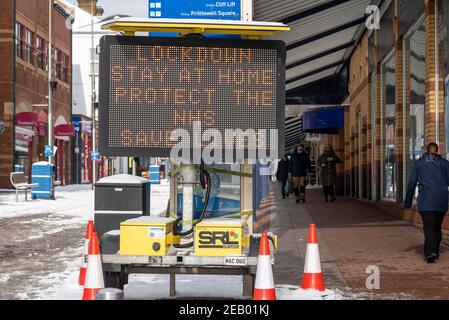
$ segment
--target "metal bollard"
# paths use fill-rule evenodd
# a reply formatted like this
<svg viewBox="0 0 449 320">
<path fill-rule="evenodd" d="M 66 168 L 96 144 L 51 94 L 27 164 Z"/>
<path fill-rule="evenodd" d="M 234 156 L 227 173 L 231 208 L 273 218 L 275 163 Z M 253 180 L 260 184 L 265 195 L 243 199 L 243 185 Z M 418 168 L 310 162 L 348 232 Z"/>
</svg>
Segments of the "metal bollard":
<svg viewBox="0 0 449 320">
<path fill-rule="evenodd" d="M 122 290 L 115 288 L 106 288 L 101 290 L 96 293 L 96 300 L 123 300 L 124 298 L 124 293 Z"/>
</svg>

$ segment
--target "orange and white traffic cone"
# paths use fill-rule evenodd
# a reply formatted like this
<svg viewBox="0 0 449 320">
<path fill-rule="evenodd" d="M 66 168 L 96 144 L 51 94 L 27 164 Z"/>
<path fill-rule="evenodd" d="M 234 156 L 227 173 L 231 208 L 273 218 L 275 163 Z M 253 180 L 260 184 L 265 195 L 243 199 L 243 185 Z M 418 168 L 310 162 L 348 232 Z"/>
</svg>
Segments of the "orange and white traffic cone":
<svg viewBox="0 0 449 320">
<path fill-rule="evenodd" d="M 79 285 L 83 286 L 85 282 L 85 279 L 87 268 L 88 257 L 89 241 L 91 238 L 94 231 L 94 224 L 92 220 L 89 220 L 88 223 L 85 236 L 84 245 L 84 249 L 82 259 L 79 276 L 78 281 Z"/>
<path fill-rule="evenodd" d="M 84 290 L 82 300 L 95 300 L 96 292 L 104 288 L 104 280 L 103 275 L 101 258 L 99 246 L 98 237 L 96 232 L 94 232 L 89 242 L 89 248 L 88 255 L 89 253 L 87 270 L 86 274 Z"/>
<path fill-rule="evenodd" d="M 272 270 L 270 251 L 268 239 L 267 234 L 263 232 L 260 242 L 259 252 L 256 275 L 255 287 L 253 295 L 253 300 L 276 300 L 276 295 L 274 285 Z"/>
<path fill-rule="evenodd" d="M 305 262 L 302 283 L 301 287 L 304 289 L 312 289 L 320 291 L 325 291 L 325 287 L 322 274 L 317 236 L 316 225 L 312 223 L 310 226 L 307 243 L 306 257 Z"/>
</svg>

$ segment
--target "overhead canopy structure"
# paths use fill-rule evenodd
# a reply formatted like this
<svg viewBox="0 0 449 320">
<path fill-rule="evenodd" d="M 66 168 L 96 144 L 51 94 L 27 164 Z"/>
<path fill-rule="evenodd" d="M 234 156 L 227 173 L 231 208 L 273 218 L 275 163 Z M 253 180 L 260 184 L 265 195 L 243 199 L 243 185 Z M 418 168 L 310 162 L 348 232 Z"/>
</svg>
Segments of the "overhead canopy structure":
<svg viewBox="0 0 449 320">
<path fill-rule="evenodd" d="M 285 121 L 285 152 L 288 152 L 295 148 L 299 143 L 303 141 L 306 136 L 302 129 L 303 125 L 303 117 L 288 117 Z"/>
<path fill-rule="evenodd" d="M 102 29 L 107 29 L 118 32 L 123 32 L 127 35 L 132 35 L 138 32 L 167 32 L 190 33 L 213 34 L 234 34 L 253 37 L 271 36 L 278 32 L 285 31 L 289 31 L 290 27 L 283 23 L 275 22 L 258 22 L 244 21 L 222 20 L 185 19 L 142 18 L 130 18 L 126 17 L 113 20 L 102 25 Z"/>
<path fill-rule="evenodd" d="M 365 28 L 367 6 L 372 5 L 378 5 L 381 0 L 254 0 L 255 20 L 276 21 L 290 25 L 291 31 L 286 33 L 280 33 L 267 38 L 271 39 L 284 40 L 287 45 L 287 76 L 286 81 L 287 103 L 296 104 L 310 103 L 329 104 L 342 103 L 347 93 L 345 70 L 350 56 Z M 318 101 L 314 100 L 321 99 L 326 95 L 333 99 Z M 316 99 L 307 100 L 303 97 L 313 95 Z"/>
</svg>

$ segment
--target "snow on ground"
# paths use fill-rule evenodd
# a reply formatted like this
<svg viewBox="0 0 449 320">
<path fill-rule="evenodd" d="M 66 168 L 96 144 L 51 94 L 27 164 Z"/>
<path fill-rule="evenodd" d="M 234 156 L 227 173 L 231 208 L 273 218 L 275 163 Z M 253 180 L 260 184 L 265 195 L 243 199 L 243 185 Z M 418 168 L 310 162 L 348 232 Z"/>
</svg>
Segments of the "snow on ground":
<svg viewBox="0 0 449 320">
<path fill-rule="evenodd" d="M 285 285 L 277 285 L 276 290 L 277 300 L 342 300 L 343 296 L 331 290 L 327 289 L 323 292 L 315 290 L 305 290 L 301 288 L 295 286 Z"/>
<path fill-rule="evenodd" d="M 37 199 L 25 202 L 23 192 L 19 193 L 19 201 L 15 202 L 15 193 L 4 193 L 0 194 L 0 218 L 12 218 L 40 214 L 55 214 L 53 224 L 58 225 L 62 225 L 79 222 L 83 222 L 93 218 L 93 192 L 90 185 L 72 185 L 70 186 L 56 187 L 55 192 L 56 200 Z M 63 216 L 69 215 L 74 220 L 68 221 Z M 29 194 L 29 199 L 32 197 Z"/>
<path fill-rule="evenodd" d="M 83 248 L 82 234 L 88 219 L 93 219 L 93 192 L 90 185 L 75 185 L 55 188 L 56 200 L 30 200 L 25 203 L 23 193 L 19 198 L 19 202 L 15 202 L 15 194 L 10 192 L 0 192 L 0 221 L 7 221 L 11 229 L 23 229 L 8 240 L 16 247 L 33 245 L 33 251 L 27 251 L 29 267 L 23 266 L 21 271 L 5 272 L 0 262 L 0 288 L 6 289 L 16 287 L 7 297 L 18 299 L 45 299 L 80 300 L 84 289 L 77 283 Z M 176 275 L 177 297 L 189 297 L 242 299 L 243 276 Z M 124 287 L 125 299 L 162 299 L 169 298 L 169 275 L 152 275 L 134 274 L 129 276 L 129 284 Z M 277 285 L 276 290 L 278 299 L 292 300 L 331 299 L 341 299 L 341 295 L 328 290 L 324 293 L 303 290 L 294 286 Z M 151 215 L 158 215 L 165 212 L 169 195 L 169 182 L 163 179 L 161 185 L 151 185 Z M 59 266 L 57 271 L 40 268 L 42 261 L 50 260 Z M 10 256 L 10 244 L 4 244 L 5 260 L 14 259 L 14 255 Z M 68 233 L 72 230 L 71 238 L 67 238 Z M 9 269 L 7 262 L 4 268 Z M 80 233 L 80 239 L 76 238 Z"/>
</svg>

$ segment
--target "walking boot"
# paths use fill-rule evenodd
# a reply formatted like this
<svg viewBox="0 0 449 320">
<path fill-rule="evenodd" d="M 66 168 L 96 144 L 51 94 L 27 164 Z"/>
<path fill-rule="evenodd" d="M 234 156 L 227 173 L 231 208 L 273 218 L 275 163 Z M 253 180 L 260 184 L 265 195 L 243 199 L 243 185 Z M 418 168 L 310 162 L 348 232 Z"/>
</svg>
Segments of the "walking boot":
<svg viewBox="0 0 449 320">
<path fill-rule="evenodd" d="M 434 253 L 426 257 L 427 264 L 428 263 L 434 263 L 437 258 L 437 255 Z"/>
</svg>

